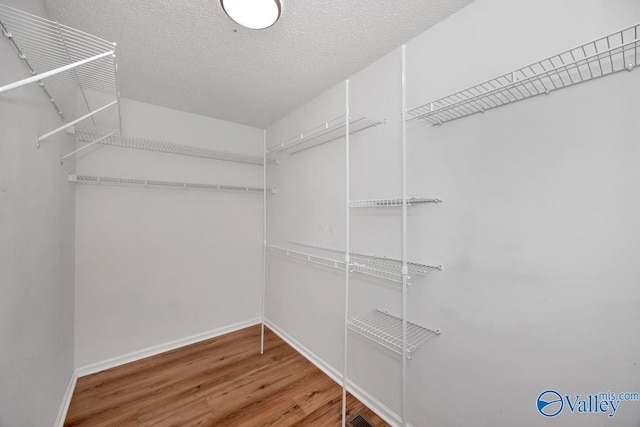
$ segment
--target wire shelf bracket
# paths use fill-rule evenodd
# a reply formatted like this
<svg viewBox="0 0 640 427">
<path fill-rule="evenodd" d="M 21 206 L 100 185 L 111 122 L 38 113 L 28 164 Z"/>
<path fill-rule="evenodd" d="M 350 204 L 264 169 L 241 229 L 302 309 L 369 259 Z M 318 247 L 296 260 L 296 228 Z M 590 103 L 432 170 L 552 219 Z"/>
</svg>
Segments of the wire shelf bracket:
<svg viewBox="0 0 640 427">
<path fill-rule="evenodd" d="M 80 175 L 70 174 L 67 181 L 82 184 L 100 184 L 121 185 L 136 186 L 179 189 L 190 190 L 203 190 L 226 191 L 237 191 L 249 193 L 262 193 L 266 190 L 261 187 L 251 187 L 211 184 L 184 182 L 153 180 L 134 179 L 97 176 Z M 272 189 L 267 188 L 266 192 L 272 192 Z"/>
<path fill-rule="evenodd" d="M 396 198 L 394 199 L 375 199 L 353 200 L 349 202 L 349 208 L 368 208 L 391 207 L 400 207 L 404 204 L 402 198 Z M 408 198 L 406 201 L 407 206 L 412 206 L 420 204 L 435 203 L 443 202 L 437 198 Z"/>
<path fill-rule="evenodd" d="M 402 319 L 383 312 L 379 310 L 375 310 L 359 316 L 351 317 L 348 325 L 349 329 L 377 343 L 399 355 L 403 354 L 402 325 Z M 410 359 L 416 350 L 428 340 L 442 333 L 439 329 L 430 329 L 407 321 L 407 358 Z"/>
<path fill-rule="evenodd" d="M 276 155 L 281 154 L 288 154 L 292 155 L 345 137 L 346 131 L 346 122 L 344 115 L 331 120 L 273 146 L 267 148 L 266 155 L 272 158 Z M 353 118 L 349 115 L 349 134 L 351 135 L 386 122 L 364 117 Z"/>
<path fill-rule="evenodd" d="M 433 125 L 437 125 L 539 95 L 626 70 L 630 71 L 639 65 L 640 51 L 640 23 L 544 59 L 524 67 L 407 111 L 407 121 L 422 119 Z"/>
<path fill-rule="evenodd" d="M 259 156 L 255 156 L 240 154 L 219 150 L 173 143 L 144 138 L 109 134 L 109 135 L 93 130 L 81 128 L 76 128 L 75 131 L 78 141 L 92 143 L 99 139 L 101 144 L 106 145 L 172 154 L 202 158 L 228 161 L 263 166 L 263 158 Z"/>
<path fill-rule="evenodd" d="M 71 157 L 84 150 L 96 144 L 101 142 L 106 139 L 117 134 L 117 130 L 97 139 L 93 141 L 92 141 L 81 147 L 66 155 L 62 156 L 61 161 L 61 166 L 67 158 Z"/>
<path fill-rule="evenodd" d="M 0 95 L 24 86 L 35 83 L 39 85 L 65 125 L 39 136 L 37 143 L 39 148 L 42 141 L 86 119 L 91 119 L 95 125 L 95 114 L 117 105 L 119 129 L 121 131 L 119 86 L 117 73 L 116 44 L 64 25 L 0 4 L 0 28 L 3 35 L 13 47 L 31 76 L 22 80 L 0 86 Z M 60 98 L 73 95 L 79 89 L 88 113 L 75 120 L 68 122 L 59 102 Z M 98 108 L 92 108 L 86 94 L 87 88 L 113 97 L 113 101 Z"/>
</svg>

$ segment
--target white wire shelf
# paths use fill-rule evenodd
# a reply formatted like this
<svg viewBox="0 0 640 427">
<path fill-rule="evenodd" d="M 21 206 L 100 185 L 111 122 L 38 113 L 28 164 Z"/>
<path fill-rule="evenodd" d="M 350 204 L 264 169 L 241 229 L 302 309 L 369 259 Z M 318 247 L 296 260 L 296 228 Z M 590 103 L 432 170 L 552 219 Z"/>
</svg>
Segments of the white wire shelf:
<svg viewBox="0 0 640 427">
<path fill-rule="evenodd" d="M 91 142 L 101 138 L 100 144 L 128 148 L 201 158 L 221 160 L 263 166 L 263 157 L 240 154 L 224 151 L 160 141 L 151 139 L 127 136 L 110 135 L 93 130 L 80 128 L 77 127 L 75 131 L 79 142 Z"/>
<path fill-rule="evenodd" d="M 94 115 L 100 111 L 118 106 L 118 121 L 120 121 L 119 92 L 117 73 L 116 44 L 61 24 L 0 4 L 0 28 L 3 35 L 15 49 L 20 59 L 25 65 L 30 77 L 9 84 L 1 83 L 0 94 L 34 83 L 39 85 L 65 125 L 39 137 L 38 143 L 82 120 L 91 119 L 96 124 Z M 61 101 L 68 98 L 75 104 L 75 94 L 78 89 L 88 114 L 69 122 Z M 91 105 L 85 90 L 91 90 L 110 95 L 113 101 L 100 108 Z M 67 108 L 75 110 L 75 106 Z"/>
<path fill-rule="evenodd" d="M 630 70 L 639 65 L 640 51 L 640 23 L 542 60 L 532 64 L 415 108 L 407 111 L 408 121 L 412 120 L 423 119 L 433 125 L 437 125 L 508 104 L 526 99 L 625 70 Z"/>
<path fill-rule="evenodd" d="M 350 252 L 350 260 L 366 265 L 383 269 L 391 273 L 397 274 L 399 279 L 398 282 L 402 282 L 402 261 L 384 256 L 362 254 L 354 252 Z M 408 274 L 412 277 L 423 277 L 436 270 L 441 271 L 443 265 L 431 265 L 407 262 Z M 329 253 L 344 259 L 344 251 L 291 242 L 292 246 L 304 248 L 310 251 L 317 251 L 321 253 Z"/>
<path fill-rule="evenodd" d="M 348 203 L 351 208 L 366 208 L 389 207 L 400 207 L 404 204 L 401 198 L 396 198 L 394 199 L 375 199 L 353 200 Z M 406 201 L 407 206 L 411 206 L 419 204 L 434 203 L 439 203 L 442 201 L 437 198 L 408 198 Z"/>
<path fill-rule="evenodd" d="M 80 184 L 91 184 L 98 185 L 102 184 L 115 185 L 140 186 L 148 187 L 193 190 L 226 191 L 237 191 L 253 193 L 263 193 L 263 188 L 257 187 L 232 186 L 228 185 L 209 184 L 171 181 L 134 179 L 96 176 L 80 175 L 69 174 L 68 181 Z M 267 192 L 272 192 L 272 189 L 267 189 Z"/>
<path fill-rule="evenodd" d="M 401 319 L 378 310 L 375 310 L 359 316 L 352 317 L 349 321 L 348 325 L 349 329 L 373 341 L 402 356 L 403 349 L 402 332 L 402 321 Z M 441 333 L 440 330 L 434 330 L 426 328 L 407 321 L 407 354 L 410 359 L 412 354 L 423 344 L 429 339 Z"/>
<path fill-rule="evenodd" d="M 276 145 L 267 148 L 266 152 L 268 156 L 272 156 L 276 154 L 293 154 L 345 137 L 345 120 L 343 115 L 338 118 L 331 120 L 288 139 Z M 365 117 L 353 118 L 349 116 L 350 135 L 378 125 L 385 122 Z"/>
<path fill-rule="evenodd" d="M 277 252 L 283 255 L 316 264 L 344 271 L 345 267 L 345 255 L 344 251 L 323 248 L 307 245 L 292 243 L 288 245 L 267 245 L 271 252 Z M 402 261 L 383 257 L 359 254 L 351 252 L 350 257 L 349 271 L 398 283 L 402 283 Z M 432 266 L 414 263 L 407 263 L 409 278 L 413 276 L 417 276 L 421 277 L 435 270 L 441 270 L 443 266 Z"/>
</svg>

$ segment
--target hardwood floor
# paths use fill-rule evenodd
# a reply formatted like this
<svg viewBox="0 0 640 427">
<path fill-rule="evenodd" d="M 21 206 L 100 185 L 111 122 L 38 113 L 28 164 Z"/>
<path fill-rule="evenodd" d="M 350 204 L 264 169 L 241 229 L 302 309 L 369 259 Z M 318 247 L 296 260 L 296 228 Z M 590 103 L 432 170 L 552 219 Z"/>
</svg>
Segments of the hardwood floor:
<svg viewBox="0 0 640 427">
<path fill-rule="evenodd" d="M 250 426 L 340 426 L 342 388 L 267 328 L 265 335 L 265 354 L 259 355 L 260 326 L 255 326 L 78 379 L 64 426 Z M 389 426 L 356 399 L 348 396 L 348 414 L 361 413 L 378 427 Z"/>
</svg>

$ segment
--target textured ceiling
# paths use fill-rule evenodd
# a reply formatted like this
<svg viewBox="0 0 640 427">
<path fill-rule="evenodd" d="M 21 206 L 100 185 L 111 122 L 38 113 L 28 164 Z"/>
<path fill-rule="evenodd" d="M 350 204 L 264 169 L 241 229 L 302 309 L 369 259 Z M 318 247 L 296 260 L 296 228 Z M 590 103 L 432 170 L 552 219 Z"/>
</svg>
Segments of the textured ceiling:
<svg viewBox="0 0 640 427">
<path fill-rule="evenodd" d="M 239 27 L 227 18 L 217 0 L 45 0 L 52 19 L 118 43 L 121 91 L 123 97 L 221 119 L 260 127 L 264 127 L 351 75 L 471 2 L 473 0 L 283 0 L 283 14 L 277 24 L 265 30 L 253 31 Z"/>
</svg>

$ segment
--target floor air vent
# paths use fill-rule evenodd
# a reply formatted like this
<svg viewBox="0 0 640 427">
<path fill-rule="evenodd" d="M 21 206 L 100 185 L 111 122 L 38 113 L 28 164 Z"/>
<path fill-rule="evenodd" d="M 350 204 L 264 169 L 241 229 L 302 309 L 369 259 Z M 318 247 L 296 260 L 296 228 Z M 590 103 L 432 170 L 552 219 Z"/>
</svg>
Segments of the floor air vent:
<svg viewBox="0 0 640 427">
<path fill-rule="evenodd" d="M 350 427 L 375 427 L 374 425 L 363 416 L 361 414 L 357 414 L 350 419 L 349 420 L 347 425 Z"/>
</svg>

